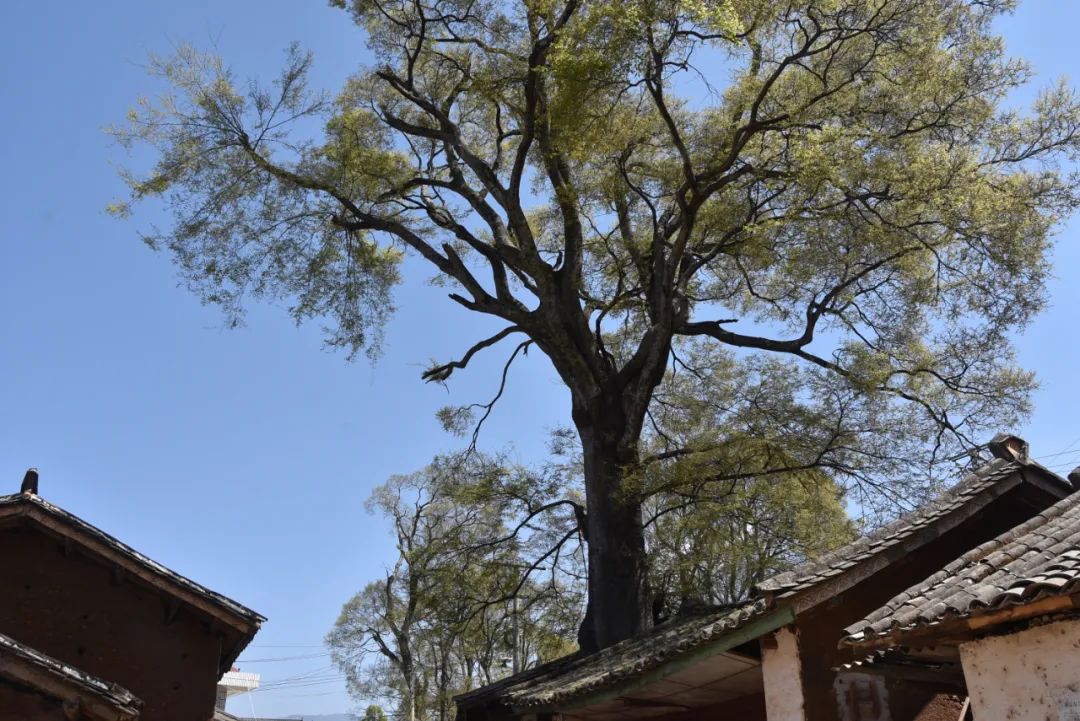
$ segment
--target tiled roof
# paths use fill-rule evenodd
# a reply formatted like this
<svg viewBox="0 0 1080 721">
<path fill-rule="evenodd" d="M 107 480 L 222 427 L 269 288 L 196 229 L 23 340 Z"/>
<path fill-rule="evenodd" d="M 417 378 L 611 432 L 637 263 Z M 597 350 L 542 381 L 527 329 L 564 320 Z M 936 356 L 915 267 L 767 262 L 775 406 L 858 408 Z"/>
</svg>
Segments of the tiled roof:
<svg viewBox="0 0 1080 721">
<path fill-rule="evenodd" d="M 161 583 L 160 591 L 189 604 L 195 599 L 220 614 L 237 640 L 229 645 L 223 644 L 219 666 L 221 671 L 227 670 L 255 635 L 266 618 L 235 601 L 197 583 L 151 559 L 103 531 L 32 493 L 21 493 L 12 495 L 0 496 L 0 518 L 11 516 L 24 516 L 42 524 L 55 523 L 54 530 L 70 535 L 75 541 L 104 546 L 108 553 L 113 554 Z"/>
<path fill-rule="evenodd" d="M 20 510 L 36 510 L 44 513 L 76 531 L 98 541 L 164 580 L 196 595 L 233 616 L 257 627 L 267 619 L 254 611 L 181 575 L 144 555 L 110 535 L 35 494 L 21 493 L 0 497 L 0 514 L 9 509 Z"/>
<path fill-rule="evenodd" d="M 7 636 L 0 634 L 0 657 L 11 657 L 59 678 L 86 693 L 90 693 L 106 701 L 118 710 L 137 717 L 143 702 L 127 690 L 116 684 L 105 681 L 90 675 L 74 667 L 50 657 Z"/>
<path fill-rule="evenodd" d="M 925 530 L 934 535 L 934 527 L 949 526 L 948 519 L 958 511 L 973 512 L 980 505 L 978 497 L 984 494 L 986 502 L 1007 490 L 1012 485 L 1001 483 L 1028 467 L 1062 488 L 1063 493 L 1072 492 L 1071 484 L 1042 467 L 1030 462 L 1025 464 L 996 458 L 987 462 L 937 498 L 869 535 L 839 549 L 767 579 L 756 586 L 759 593 L 771 593 L 781 597 L 805 590 L 830 579 L 899 545 Z"/>
<path fill-rule="evenodd" d="M 461 695 L 456 699 L 459 704 L 470 706 L 495 701 L 514 708 L 543 706 L 564 702 L 647 672 L 683 654 L 703 646 L 738 628 L 767 610 L 764 601 L 756 601 L 742 606 L 709 612 L 694 617 L 674 619 L 658 626 L 648 633 L 619 643 L 590 655 L 578 653 L 542 665 Z"/>
<path fill-rule="evenodd" d="M 1060 489 L 1061 496 L 1072 491 L 1068 482 L 1035 463 L 1011 461 L 996 458 L 986 463 L 936 499 L 875 532 L 833 552 L 765 580 L 756 587 L 762 598 L 734 610 L 723 610 L 665 624 L 642 636 L 625 641 L 592 655 L 576 654 L 512 676 L 458 697 L 458 703 L 467 706 L 493 702 L 519 708 L 552 705 L 633 678 L 661 665 L 670 659 L 701 646 L 747 623 L 753 618 L 782 603 L 777 600 L 814 587 L 891 550 L 900 553 L 905 542 L 914 543 L 921 532 L 929 539 L 946 531 L 997 497 L 1023 481 L 1023 471 L 1027 468 Z"/>
<path fill-rule="evenodd" d="M 847 629 L 846 643 L 853 644 L 899 631 L 903 631 L 953 618 L 964 618 L 985 610 L 1025 604 L 1050 596 L 1069 595 L 1080 591 L 1080 493 L 1068 497 L 1024 523 L 967 553 L 918 585 L 897 596 L 865 619 Z"/>
</svg>

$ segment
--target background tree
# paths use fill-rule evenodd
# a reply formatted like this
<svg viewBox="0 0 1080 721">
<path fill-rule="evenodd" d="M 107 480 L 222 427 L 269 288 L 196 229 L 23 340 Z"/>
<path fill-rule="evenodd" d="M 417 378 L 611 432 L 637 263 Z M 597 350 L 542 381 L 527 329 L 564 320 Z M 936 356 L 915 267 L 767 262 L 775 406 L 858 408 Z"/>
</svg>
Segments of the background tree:
<svg viewBox="0 0 1080 721">
<path fill-rule="evenodd" d="M 428 706 L 437 668 L 426 655 L 432 642 L 445 635 L 442 615 L 438 611 L 446 575 L 441 559 L 454 541 L 467 533 L 472 519 L 469 514 L 437 498 L 432 489 L 433 477 L 422 475 L 412 477 L 395 477 L 374 492 L 368 504 L 369 510 L 379 509 L 392 520 L 399 555 L 395 564 L 382 579 L 369 583 L 343 607 L 339 620 L 327 640 L 334 662 L 345 671 L 349 693 L 364 698 L 388 698 L 396 703 L 398 717 L 411 721 L 428 717 Z M 367 666 L 364 662 L 373 656 L 375 661 Z"/>
<path fill-rule="evenodd" d="M 368 507 L 391 523 L 397 542 L 398 558 L 383 578 L 371 582 L 346 603 L 327 639 L 334 663 L 344 672 L 350 694 L 360 700 L 384 699 L 397 706 L 396 716 L 411 721 L 443 721 L 453 717 L 452 696 L 518 669 L 523 669 L 574 650 L 570 642 L 581 616 L 582 583 L 580 544 L 568 542 L 579 532 L 572 512 L 568 522 L 560 522 L 553 513 L 565 503 L 550 505 L 536 499 L 559 483 L 541 474 L 530 473 L 477 454 L 442 457 L 415 474 L 394 477 L 373 492 Z"/>
<path fill-rule="evenodd" d="M 854 539 L 855 527 L 844 511 L 839 487 L 819 473 L 790 474 L 779 480 L 754 479 L 732 483 L 722 499 L 698 500 L 690 505 L 680 499 L 655 499 L 646 504 L 651 583 L 658 595 L 657 613 L 666 616 L 686 609 L 732 605 L 751 598 L 755 584 L 802 561 L 814 558 Z"/>
<path fill-rule="evenodd" d="M 365 710 L 364 716 L 362 717 L 362 721 L 388 721 L 386 714 L 380 706 L 376 705 L 369 705 Z"/>
<path fill-rule="evenodd" d="M 571 415 L 582 449 L 587 515 L 589 605 L 580 640 L 587 649 L 605 646 L 641 630 L 651 622 L 640 466 L 642 437 L 656 388 L 688 339 L 731 350 L 730 360 L 772 378 L 799 377 L 802 387 L 785 397 L 800 418 L 836 412 L 834 442 L 814 449 L 815 433 L 755 463 L 758 475 L 821 464 L 879 484 L 896 453 L 882 444 L 900 429 L 934 461 L 954 457 L 980 435 L 1024 412 L 1033 379 L 1015 367 L 1009 339 L 1043 305 L 1049 235 L 1076 203 L 1075 184 L 1055 164 L 1075 153 L 1080 110 L 1072 91 L 1062 85 L 1041 94 L 1028 116 L 1000 106 L 1030 76 L 1024 64 L 1007 58 L 991 24 L 1009 0 L 509 0 L 336 0 L 366 32 L 376 65 L 351 79 L 332 102 L 305 88 L 309 56 L 294 50 L 274 88 L 242 90 L 221 62 L 186 49 L 155 66 L 177 92 L 132 112 L 120 140 L 154 145 L 160 159 L 149 175 L 130 177 L 134 200 L 163 194 L 176 215 L 172 227 L 146 240 L 170 250 L 191 287 L 235 317 L 245 296 L 289 297 L 296 318 L 325 318 L 331 345 L 375 351 L 403 253 L 414 253 L 437 269 L 457 304 L 506 324 L 424 377 L 443 382 L 480 352 L 514 337 L 507 365 L 530 347 L 544 352 L 571 393 Z M 324 132 L 305 138 L 313 118 L 323 120 Z"/>
</svg>

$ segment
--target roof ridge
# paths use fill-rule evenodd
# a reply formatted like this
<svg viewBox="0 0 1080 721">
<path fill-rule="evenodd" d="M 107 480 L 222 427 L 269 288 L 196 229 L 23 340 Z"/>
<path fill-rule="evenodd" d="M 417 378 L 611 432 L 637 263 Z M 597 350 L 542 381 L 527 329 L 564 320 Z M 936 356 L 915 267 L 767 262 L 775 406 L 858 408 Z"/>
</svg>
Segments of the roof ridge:
<svg viewBox="0 0 1080 721">
<path fill-rule="evenodd" d="M 859 554 L 864 553 L 869 557 L 898 544 L 917 530 L 946 516 L 959 505 L 964 498 L 981 492 L 1023 469 L 1026 465 L 1018 461 L 994 458 L 968 474 L 933 498 L 886 524 L 846 545 L 767 578 L 757 584 L 754 589 L 760 593 L 796 591 L 825 579 L 817 576 L 832 577 L 860 561 Z M 837 570 L 832 567 L 848 561 L 848 566 Z"/>
<path fill-rule="evenodd" d="M 37 507 L 59 519 L 74 526 L 78 530 L 96 536 L 107 545 L 158 575 L 165 578 L 210 601 L 231 613 L 257 625 L 268 620 L 260 614 L 238 602 L 193 580 L 138 551 L 105 531 L 64 509 L 35 494 L 22 493 L 0 496 L 0 507 L 22 503 Z"/>
</svg>

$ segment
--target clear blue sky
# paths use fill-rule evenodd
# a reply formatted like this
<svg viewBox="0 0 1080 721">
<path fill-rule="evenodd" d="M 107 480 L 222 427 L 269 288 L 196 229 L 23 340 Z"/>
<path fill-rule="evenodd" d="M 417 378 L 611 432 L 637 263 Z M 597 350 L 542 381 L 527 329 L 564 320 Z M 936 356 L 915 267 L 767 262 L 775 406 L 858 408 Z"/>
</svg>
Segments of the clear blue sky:
<svg viewBox="0 0 1080 721">
<path fill-rule="evenodd" d="M 308 681 L 253 695 L 254 709 L 260 715 L 340 712 L 352 706 L 323 656 L 262 663 L 259 659 L 313 655 L 344 601 L 377 573 L 394 552 L 385 528 L 361 508 L 370 489 L 392 473 L 412 471 L 457 442 L 443 433 L 432 415 L 440 405 L 487 398 L 496 356 L 455 380 L 450 392 L 418 381 L 427 360 L 457 355 L 486 328 L 415 275 L 398 293 L 400 310 L 389 328 L 385 355 L 375 366 L 322 351 L 317 327 L 296 328 L 279 307 L 253 307 L 247 328 L 223 331 L 220 315 L 178 286 L 169 260 L 142 247 L 135 231 L 163 219 L 143 212 L 132 222 L 115 221 L 102 208 L 124 193 L 114 170 L 126 157 L 100 130 L 121 118 L 136 97 L 156 90 L 141 67 L 148 52 L 166 53 L 177 41 L 217 47 L 241 74 L 273 74 L 291 40 L 316 52 L 315 83 L 333 91 L 367 57 L 361 35 L 344 14 L 317 0 L 265 0 L 54 3 L 8 0 L 0 4 L 0 161 L 0 303 L 6 310 L 0 323 L 0 493 L 15 491 L 26 466 L 40 467 L 43 495 L 171 567 L 256 609 L 270 619 L 240 664 L 271 682 L 307 674 Z M 1058 466 L 1080 462 L 1079 374 L 1080 225 L 1074 223 L 1059 237 L 1051 309 L 1018 340 L 1022 363 L 1038 372 L 1043 385 L 1032 420 L 1022 429 L 1037 457 L 1072 450 L 1046 460 Z M 487 448 L 513 443 L 524 460 L 542 457 L 547 429 L 568 421 L 568 397 L 542 359 L 535 355 L 513 371 L 511 387 L 482 439 Z M 1033 61 L 1043 84 L 1062 74 L 1080 78 L 1075 42 L 1080 4 L 1032 0 L 1002 26 L 1012 51 Z M 246 699 L 230 708 L 246 715 L 252 710 Z"/>
</svg>

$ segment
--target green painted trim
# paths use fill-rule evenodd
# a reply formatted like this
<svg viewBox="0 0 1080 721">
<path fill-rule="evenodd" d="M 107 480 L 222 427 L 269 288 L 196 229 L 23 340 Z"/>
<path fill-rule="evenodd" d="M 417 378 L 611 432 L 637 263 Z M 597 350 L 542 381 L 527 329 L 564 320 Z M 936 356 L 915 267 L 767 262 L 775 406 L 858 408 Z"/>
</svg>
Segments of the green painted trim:
<svg viewBox="0 0 1080 721">
<path fill-rule="evenodd" d="M 786 626 L 794 621 L 795 613 L 792 607 L 786 606 L 733 630 L 706 644 L 668 661 L 638 676 L 619 683 L 609 688 L 572 699 L 566 702 L 536 707 L 514 707 L 514 714 L 539 714 L 573 710 L 619 698 L 631 691 L 653 682 L 663 679 L 711 657 Z"/>
</svg>

